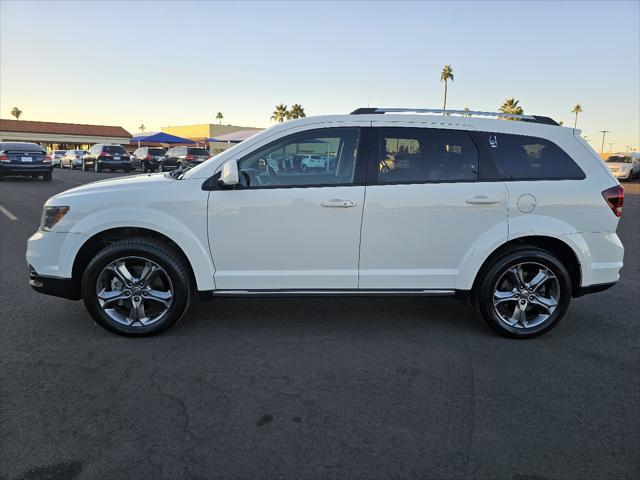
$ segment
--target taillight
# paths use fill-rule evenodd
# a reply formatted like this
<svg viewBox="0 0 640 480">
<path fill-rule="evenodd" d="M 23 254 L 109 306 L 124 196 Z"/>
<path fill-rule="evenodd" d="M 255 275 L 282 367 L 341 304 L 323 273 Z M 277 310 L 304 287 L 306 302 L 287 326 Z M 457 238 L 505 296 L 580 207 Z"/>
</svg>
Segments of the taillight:
<svg viewBox="0 0 640 480">
<path fill-rule="evenodd" d="M 10 162 L 10 161 L 9 157 L 5 154 L 0 154 L 0 162 Z"/>
<path fill-rule="evenodd" d="M 44 163 L 51 163 L 51 156 L 49 155 L 45 155 L 43 162 Z"/>
<path fill-rule="evenodd" d="M 620 185 L 618 185 L 607 189 L 602 192 L 603 197 L 617 218 L 621 216 L 624 199 L 624 188 Z"/>
<path fill-rule="evenodd" d="M 78 159 L 81 157 L 78 155 L 76 155 L 75 158 Z"/>
<path fill-rule="evenodd" d="M 150 161 L 152 160 L 152 156 L 151 155 L 147 155 L 145 158 L 145 160 Z"/>
<path fill-rule="evenodd" d="M 188 155 L 184 158 L 187 160 L 194 160 L 195 158 L 196 157 L 192 155 Z"/>
<path fill-rule="evenodd" d="M 103 152 L 99 155 L 100 158 L 111 157 L 111 155 L 107 153 Z"/>
</svg>

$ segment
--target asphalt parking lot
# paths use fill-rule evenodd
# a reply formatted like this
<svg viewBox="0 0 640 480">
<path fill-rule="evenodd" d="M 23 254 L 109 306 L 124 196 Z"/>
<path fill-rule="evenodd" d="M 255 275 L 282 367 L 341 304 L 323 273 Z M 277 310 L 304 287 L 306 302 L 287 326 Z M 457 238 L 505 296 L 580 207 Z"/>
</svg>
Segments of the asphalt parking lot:
<svg viewBox="0 0 640 480">
<path fill-rule="evenodd" d="M 112 335 L 93 324 L 81 303 L 39 295 L 28 287 L 25 259 L 26 240 L 38 227 L 43 202 L 51 195 L 76 185 L 121 174 L 55 170 L 52 183 L 12 178 L 0 182 L 0 203 L 15 219 L 0 211 L 0 479 L 180 479 L 184 478 L 293 479 L 415 478 L 452 479 L 478 478 L 523 480 L 576 478 L 613 479 L 640 477 L 640 183 L 629 184 L 619 232 L 627 250 L 620 284 L 608 291 L 574 300 L 567 318 L 547 336 L 525 342 L 498 337 L 474 317 L 470 307 L 449 299 L 223 299 L 195 303 L 187 320 L 160 337 L 133 340 Z"/>
</svg>

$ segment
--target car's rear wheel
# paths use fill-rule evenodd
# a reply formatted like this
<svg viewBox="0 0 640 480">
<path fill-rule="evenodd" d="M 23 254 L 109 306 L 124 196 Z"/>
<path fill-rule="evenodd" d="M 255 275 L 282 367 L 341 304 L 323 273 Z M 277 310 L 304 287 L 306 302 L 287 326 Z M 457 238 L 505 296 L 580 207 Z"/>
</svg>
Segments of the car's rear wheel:
<svg viewBox="0 0 640 480">
<path fill-rule="evenodd" d="M 182 318 L 189 306 L 192 290 L 190 279 L 183 261 L 167 246 L 154 240 L 141 238 L 120 241 L 110 245 L 98 253 L 85 270 L 82 281 L 82 290 L 84 302 L 89 312 L 97 323 L 104 328 L 114 333 L 127 336 L 148 336 L 163 332 Z"/>
<path fill-rule="evenodd" d="M 547 251 L 534 247 L 519 247 L 507 251 L 492 262 L 484 272 L 474 288 L 473 299 L 476 310 L 489 326 L 500 334 L 513 338 L 530 338 L 546 333 L 558 324 L 565 314 L 570 303 L 572 295 L 571 279 L 567 270 L 560 260 Z"/>
<path fill-rule="evenodd" d="M 52 179 L 52 172 L 47 172 L 42 175 L 43 180 L 46 181 L 51 181 Z"/>
</svg>

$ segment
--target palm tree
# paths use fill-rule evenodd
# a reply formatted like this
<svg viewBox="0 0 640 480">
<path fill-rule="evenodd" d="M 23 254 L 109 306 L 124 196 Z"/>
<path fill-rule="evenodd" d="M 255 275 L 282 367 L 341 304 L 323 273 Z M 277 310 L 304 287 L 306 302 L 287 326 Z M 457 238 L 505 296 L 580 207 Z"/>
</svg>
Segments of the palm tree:
<svg viewBox="0 0 640 480">
<path fill-rule="evenodd" d="M 287 105 L 281 103 L 281 104 L 277 105 L 271 117 L 271 120 L 282 123 L 286 119 L 291 119 L 291 112 L 288 110 Z"/>
<path fill-rule="evenodd" d="M 470 111 L 469 107 L 464 107 L 464 111 L 466 112 L 470 112 Z M 464 116 L 466 117 L 470 117 L 473 116 L 469 113 L 465 113 Z"/>
<path fill-rule="evenodd" d="M 289 114 L 290 112 L 290 118 L 295 119 L 307 117 L 302 106 L 303 105 L 297 104 L 297 103 L 292 105 Z"/>
<path fill-rule="evenodd" d="M 523 108 L 519 104 L 519 100 L 515 100 L 512 96 L 512 98 L 506 99 L 503 103 L 499 108 L 499 112 L 507 114 L 516 114 L 520 115 L 524 113 Z M 510 117 L 504 117 L 510 120 L 514 120 L 514 118 Z"/>
<path fill-rule="evenodd" d="M 19 118 L 22 114 L 23 112 L 17 107 L 13 107 L 13 108 L 11 111 L 11 115 L 15 117 L 17 121 Z"/>
<path fill-rule="evenodd" d="M 145 123 L 141 123 L 141 125 L 137 128 L 142 132 L 144 132 L 146 128 L 144 124 Z"/>
<path fill-rule="evenodd" d="M 440 80 L 445 83 L 444 92 L 444 103 L 443 110 L 446 110 L 447 97 L 448 83 L 449 80 L 453 81 L 454 79 L 453 70 L 451 65 L 447 64 L 442 68 Z"/>
<path fill-rule="evenodd" d="M 219 125 L 221 125 L 221 122 L 224 117 L 222 113 L 221 112 L 217 112 L 215 119 L 219 121 Z"/>
<path fill-rule="evenodd" d="M 577 126 L 577 124 L 578 114 L 582 112 L 583 111 L 581 106 L 580 104 L 576 104 L 572 110 L 572 111 L 570 112 L 575 114 L 574 126 L 574 130 Z"/>
</svg>

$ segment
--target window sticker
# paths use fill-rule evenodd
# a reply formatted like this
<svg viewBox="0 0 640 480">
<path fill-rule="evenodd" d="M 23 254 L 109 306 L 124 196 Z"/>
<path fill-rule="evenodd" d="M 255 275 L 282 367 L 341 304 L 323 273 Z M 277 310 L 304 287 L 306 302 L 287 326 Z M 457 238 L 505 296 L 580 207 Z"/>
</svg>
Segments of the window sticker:
<svg viewBox="0 0 640 480">
<path fill-rule="evenodd" d="M 489 144 L 491 148 L 498 148 L 498 143 L 497 136 L 495 135 L 490 135 L 489 138 Z"/>
</svg>

